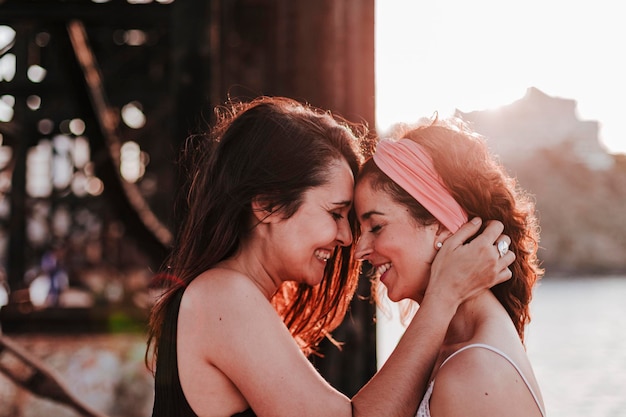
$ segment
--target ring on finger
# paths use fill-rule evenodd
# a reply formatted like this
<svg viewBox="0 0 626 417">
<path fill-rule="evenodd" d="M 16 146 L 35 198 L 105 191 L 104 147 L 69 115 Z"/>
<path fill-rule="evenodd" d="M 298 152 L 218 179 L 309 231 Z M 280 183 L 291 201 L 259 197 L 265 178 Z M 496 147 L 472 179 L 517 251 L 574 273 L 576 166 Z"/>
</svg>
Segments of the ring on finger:
<svg viewBox="0 0 626 417">
<path fill-rule="evenodd" d="M 501 240 L 497 242 L 497 249 L 500 257 L 502 257 L 506 255 L 509 249 L 509 245 L 505 240 Z"/>
</svg>

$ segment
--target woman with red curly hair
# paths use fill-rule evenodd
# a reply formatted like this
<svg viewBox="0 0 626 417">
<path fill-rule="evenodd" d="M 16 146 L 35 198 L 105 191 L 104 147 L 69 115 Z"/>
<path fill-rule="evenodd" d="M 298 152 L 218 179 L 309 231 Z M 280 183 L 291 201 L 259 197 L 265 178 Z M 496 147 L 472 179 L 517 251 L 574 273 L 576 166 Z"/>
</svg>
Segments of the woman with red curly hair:
<svg viewBox="0 0 626 417">
<path fill-rule="evenodd" d="M 533 202 L 489 152 L 484 139 L 457 120 L 435 120 L 418 127 L 399 126 L 394 134 L 396 138 L 379 141 L 373 157 L 366 161 L 359 174 L 355 191 L 355 207 L 361 226 L 361 236 L 357 244 L 356 257 L 369 262 L 377 276 L 375 282 L 384 284 L 390 301 L 409 299 L 422 304 L 431 275 L 432 262 L 444 242 L 469 218 L 476 217 L 498 220 L 504 224 L 504 232 L 512 241 L 499 241 L 496 248 L 504 256 L 510 247 L 517 257 L 511 266 L 512 278 L 461 304 L 451 322 L 418 412 L 417 417 L 485 416 L 500 415 L 525 417 L 545 415 L 540 391 L 524 347 L 524 328 L 530 319 L 529 308 L 533 287 L 542 274 L 537 262 L 538 231 Z"/>
</svg>

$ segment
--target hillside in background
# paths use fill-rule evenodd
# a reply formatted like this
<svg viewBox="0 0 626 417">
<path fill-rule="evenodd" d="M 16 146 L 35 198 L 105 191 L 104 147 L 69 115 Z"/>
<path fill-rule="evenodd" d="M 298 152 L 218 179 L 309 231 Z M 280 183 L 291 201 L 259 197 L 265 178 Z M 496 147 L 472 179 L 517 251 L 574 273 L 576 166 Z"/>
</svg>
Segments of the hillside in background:
<svg viewBox="0 0 626 417">
<path fill-rule="evenodd" d="M 624 155 L 612 156 L 616 162 L 610 170 L 593 170 L 583 163 L 577 160 L 572 149 L 564 144 L 553 148 L 540 150 L 525 160 L 505 165 L 513 175 L 517 177 L 519 184 L 535 196 L 537 211 L 541 227 L 540 257 L 544 263 L 548 275 L 563 274 L 571 275 L 590 274 L 622 273 L 626 271 L 626 159 Z"/>
<path fill-rule="evenodd" d="M 626 272 L 626 155 L 610 155 L 600 144 L 598 138 L 598 121 L 580 121 L 576 114 L 576 101 L 551 97 L 531 87 L 525 97 L 501 109 L 467 113 L 457 111 L 457 115 L 467 121 L 480 133 L 485 136 L 492 151 L 498 155 L 509 172 L 518 179 L 519 185 L 535 196 L 537 211 L 541 227 L 540 257 L 548 275 L 571 275 L 621 273 Z"/>
</svg>

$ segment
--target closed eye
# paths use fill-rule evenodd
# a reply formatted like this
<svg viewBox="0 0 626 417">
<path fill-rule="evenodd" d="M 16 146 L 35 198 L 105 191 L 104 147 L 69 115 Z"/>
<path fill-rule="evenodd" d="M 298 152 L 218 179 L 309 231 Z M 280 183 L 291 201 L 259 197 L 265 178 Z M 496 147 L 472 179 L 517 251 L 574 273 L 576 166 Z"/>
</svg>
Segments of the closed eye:
<svg viewBox="0 0 626 417">
<path fill-rule="evenodd" d="M 344 218 L 343 214 L 335 212 L 331 212 L 331 214 L 335 220 L 340 220 Z"/>
<path fill-rule="evenodd" d="M 349 199 L 344 201 L 336 202 L 332 203 L 332 207 L 329 211 L 333 218 L 337 221 L 343 220 L 347 215 L 351 207 L 352 203 Z"/>
</svg>

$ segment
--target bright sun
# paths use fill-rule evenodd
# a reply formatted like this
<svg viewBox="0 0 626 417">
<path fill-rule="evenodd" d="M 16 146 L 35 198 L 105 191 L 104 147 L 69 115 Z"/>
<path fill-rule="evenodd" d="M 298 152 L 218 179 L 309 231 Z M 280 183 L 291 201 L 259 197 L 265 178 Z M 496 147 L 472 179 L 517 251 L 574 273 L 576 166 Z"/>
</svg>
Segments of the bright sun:
<svg viewBox="0 0 626 417">
<path fill-rule="evenodd" d="M 383 132 L 392 124 L 400 121 L 411 122 L 437 111 L 446 117 L 456 109 L 468 111 L 496 108 L 522 98 L 529 87 L 536 87 L 548 95 L 576 100 L 578 104 L 578 117 L 583 120 L 597 120 L 600 124 L 600 140 L 611 153 L 626 153 L 626 131 L 622 126 L 621 102 L 626 95 L 626 60 L 622 60 L 623 41 L 626 37 L 626 26 L 621 21 L 620 3 L 609 0 L 586 0 L 577 2 L 532 0 L 521 2 L 442 0 L 434 2 L 420 2 L 413 0 L 378 0 L 376 4 L 376 63 L 377 127 Z"/>
</svg>

